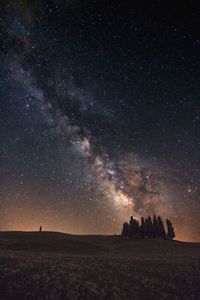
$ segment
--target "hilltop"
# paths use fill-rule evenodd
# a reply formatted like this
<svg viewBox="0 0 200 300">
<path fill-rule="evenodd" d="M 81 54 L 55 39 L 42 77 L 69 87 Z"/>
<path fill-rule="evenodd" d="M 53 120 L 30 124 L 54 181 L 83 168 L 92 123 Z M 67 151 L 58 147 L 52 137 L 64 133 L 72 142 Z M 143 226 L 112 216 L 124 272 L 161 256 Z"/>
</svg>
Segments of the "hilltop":
<svg viewBox="0 0 200 300">
<path fill-rule="evenodd" d="M 46 231 L 40 232 L 18 232 L 12 231 L 10 232 L 0 232 L 0 249 L 23 251 L 42 252 L 58 252 L 73 255 L 83 255 L 87 254 L 94 255 L 104 254 L 131 255 L 144 255 L 146 256 L 156 254 L 171 255 L 175 253 L 179 256 L 188 255 L 192 256 L 196 254 L 198 255 L 200 250 L 200 243 L 191 243 L 176 241 L 148 239 L 136 240 L 122 239 L 121 236 L 115 235 L 76 235 L 57 232 L 50 232 Z"/>
</svg>

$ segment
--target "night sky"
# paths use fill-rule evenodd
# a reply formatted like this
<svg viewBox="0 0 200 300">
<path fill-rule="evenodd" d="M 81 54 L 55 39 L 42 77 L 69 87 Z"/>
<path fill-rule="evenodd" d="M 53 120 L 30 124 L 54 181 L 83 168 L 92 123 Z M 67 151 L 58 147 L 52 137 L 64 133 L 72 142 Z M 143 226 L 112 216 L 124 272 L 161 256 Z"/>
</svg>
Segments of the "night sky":
<svg viewBox="0 0 200 300">
<path fill-rule="evenodd" d="M 137 218 L 155 214 L 170 218 L 174 225 L 178 239 L 190 241 L 200 241 L 200 65 L 200 13 L 197 9 L 189 7 L 166 7 L 153 0 L 146 6 L 131 7 L 127 1 L 58 1 L 6 1 L 0 3 L 0 230 L 37 230 L 41 224 L 44 229 L 81 234 L 91 233 L 98 234 L 110 234 L 119 233 L 123 222 L 128 220 L 131 215 Z"/>
</svg>

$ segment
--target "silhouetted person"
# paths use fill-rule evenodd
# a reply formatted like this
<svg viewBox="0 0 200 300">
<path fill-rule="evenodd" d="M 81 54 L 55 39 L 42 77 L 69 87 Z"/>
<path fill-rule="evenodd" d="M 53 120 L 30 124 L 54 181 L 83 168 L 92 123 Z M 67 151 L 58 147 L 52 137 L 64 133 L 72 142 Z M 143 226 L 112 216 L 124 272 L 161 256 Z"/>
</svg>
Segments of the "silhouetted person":
<svg viewBox="0 0 200 300">
<path fill-rule="evenodd" d="M 42 232 L 42 226 L 39 227 L 39 232 Z"/>
<path fill-rule="evenodd" d="M 168 219 L 166 219 L 167 227 L 167 237 L 168 239 L 172 239 L 176 236 L 175 235 L 174 229 L 170 220 Z"/>
</svg>

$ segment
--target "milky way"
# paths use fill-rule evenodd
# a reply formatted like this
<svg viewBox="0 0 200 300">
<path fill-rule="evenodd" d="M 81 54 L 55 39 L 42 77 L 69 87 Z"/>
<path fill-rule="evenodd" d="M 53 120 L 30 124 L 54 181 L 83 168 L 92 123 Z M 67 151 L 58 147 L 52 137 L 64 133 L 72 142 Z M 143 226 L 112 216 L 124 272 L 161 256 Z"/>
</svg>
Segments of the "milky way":
<svg viewBox="0 0 200 300">
<path fill-rule="evenodd" d="M 200 44 L 193 31 L 195 24 L 191 24 L 185 15 L 176 16 L 176 21 L 171 22 L 171 13 L 157 7 L 153 9 L 136 11 L 119 3 L 97 5 L 89 1 L 84 5 L 77 1 L 37 1 L 31 5 L 26 2 L 9 1 L 1 5 L 1 96 L 1 127 L 0 131 L 1 153 L 0 187 L 1 191 L 1 216 L 0 225 L 3 230 L 36 230 L 41 223 L 46 230 L 54 230 L 77 233 L 120 233 L 121 224 L 132 215 L 137 218 L 154 214 L 172 218 L 177 232 L 177 237 L 187 240 L 199 240 L 200 221 L 198 216 L 200 208 L 198 171 L 199 167 L 199 123 L 200 119 L 198 101 L 199 88 L 198 84 L 199 74 L 194 65 L 196 52 L 199 48 Z M 194 61 L 186 54 L 192 38 Z M 185 27 L 181 24 L 180 18 L 185 18 Z M 178 52 L 181 47 L 182 55 Z"/>
</svg>

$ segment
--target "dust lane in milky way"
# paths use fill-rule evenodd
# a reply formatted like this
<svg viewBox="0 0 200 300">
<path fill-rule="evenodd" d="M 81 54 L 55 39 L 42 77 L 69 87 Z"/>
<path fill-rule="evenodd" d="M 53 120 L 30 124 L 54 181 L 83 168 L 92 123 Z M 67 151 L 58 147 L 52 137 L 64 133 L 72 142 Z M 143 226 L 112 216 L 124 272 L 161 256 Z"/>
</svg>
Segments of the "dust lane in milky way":
<svg viewBox="0 0 200 300">
<path fill-rule="evenodd" d="M 185 240 L 199 240 L 200 221 L 198 216 L 200 211 L 199 186 L 199 155 L 200 137 L 199 130 L 200 114 L 198 104 L 199 87 L 198 80 L 199 49 L 200 45 L 195 35 L 199 16 L 191 11 L 192 20 L 183 12 L 178 15 L 174 9 L 168 10 L 157 6 L 147 8 L 134 9 L 118 1 L 99 5 L 89 1 L 84 5 L 77 1 L 70 1 L 66 3 L 62 1 L 36 1 L 34 5 L 26 1 L 7 1 L 1 3 L 1 39 L 0 118 L 1 122 L 0 133 L 1 152 L 0 185 L 0 226 L 2 230 L 35 230 L 41 224 L 48 230 L 54 230 L 77 233 L 100 233 L 107 234 L 120 232 L 122 223 L 132 215 L 137 218 L 155 214 L 171 218 L 175 226 L 178 238 Z M 188 56 L 188 48 L 193 55 Z M 173 13 L 176 17 L 172 22 Z"/>
</svg>

